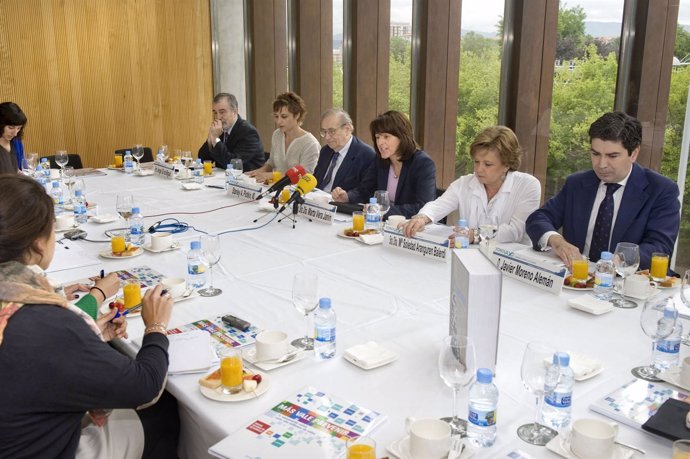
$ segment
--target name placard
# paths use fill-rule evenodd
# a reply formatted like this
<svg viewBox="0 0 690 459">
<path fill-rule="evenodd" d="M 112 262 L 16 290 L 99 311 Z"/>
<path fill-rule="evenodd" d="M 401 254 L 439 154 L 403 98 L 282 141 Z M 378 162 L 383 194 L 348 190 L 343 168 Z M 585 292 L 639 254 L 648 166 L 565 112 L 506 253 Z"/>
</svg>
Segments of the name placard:
<svg viewBox="0 0 690 459">
<path fill-rule="evenodd" d="M 237 182 L 232 184 L 228 187 L 227 194 L 240 199 L 247 200 L 255 200 L 261 194 L 262 190 L 262 185 L 252 185 L 244 183 Z"/>
<path fill-rule="evenodd" d="M 548 291 L 557 295 L 562 291 L 564 279 L 566 275 L 566 268 L 560 264 L 531 254 L 532 249 L 528 247 L 521 250 L 515 250 L 499 246 L 494 246 L 489 250 L 488 257 L 503 274 L 540 289 Z"/>
<path fill-rule="evenodd" d="M 308 201 L 298 206 L 298 214 L 306 217 L 314 221 L 324 223 L 329 225 L 333 223 L 337 208 L 336 206 L 330 206 L 332 205 L 325 206 L 312 202 Z"/>
<path fill-rule="evenodd" d="M 173 179 L 175 175 L 174 170 L 174 165 L 159 161 L 155 161 L 153 167 L 154 175 L 159 176 L 163 178 L 169 179 Z"/>
<path fill-rule="evenodd" d="M 453 232 L 448 226 L 445 231 L 435 228 L 430 231 L 429 225 L 424 232 L 419 232 L 413 237 L 405 237 L 401 229 L 391 227 L 386 225 L 383 232 L 383 246 L 386 247 L 400 250 L 430 259 L 445 261 L 449 259 L 452 251 L 448 246 L 448 235 Z M 443 225 L 435 225 L 437 226 L 444 227 Z"/>
</svg>

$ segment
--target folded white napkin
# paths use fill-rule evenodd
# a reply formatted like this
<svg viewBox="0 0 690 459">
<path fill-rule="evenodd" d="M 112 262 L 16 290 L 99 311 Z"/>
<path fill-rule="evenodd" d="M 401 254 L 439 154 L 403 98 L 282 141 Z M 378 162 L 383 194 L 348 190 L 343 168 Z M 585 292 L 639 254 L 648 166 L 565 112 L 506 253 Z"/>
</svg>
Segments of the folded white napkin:
<svg viewBox="0 0 690 459">
<path fill-rule="evenodd" d="M 118 215 L 113 213 L 107 213 L 109 214 L 104 214 L 96 215 L 91 217 L 91 221 L 95 222 L 96 223 L 107 223 L 115 221 L 118 219 Z"/>
<path fill-rule="evenodd" d="M 155 174 L 153 173 L 155 172 L 151 169 L 138 169 L 135 173 L 135 175 L 142 176 L 147 176 Z"/>
<path fill-rule="evenodd" d="M 354 364 L 366 370 L 371 369 L 390 363 L 397 359 L 397 355 L 393 352 L 373 341 L 367 343 L 353 346 L 345 350 L 344 354 L 344 358 Z"/>
<path fill-rule="evenodd" d="M 571 307 L 577 309 L 596 315 L 600 315 L 615 309 L 611 302 L 600 300 L 589 294 L 585 294 L 568 300 L 567 304 Z"/>
<path fill-rule="evenodd" d="M 198 190 L 203 188 L 203 185 L 195 182 L 188 182 L 186 183 L 182 183 L 182 185 L 181 185 L 183 189 L 188 191 L 191 190 Z"/>
<path fill-rule="evenodd" d="M 202 372 L 207 371 L 217 359 L 211 343 L 211 336 L 206 330 L 195 330 L 192 331 L 168 336 L 170 342 L 168 351 L 169 355 L 169 365 L 168 372 L 171 374 L 176 374 Z"/>
<path fill-rule="evenodd" d="M 358 238 L 360 241 L 368 245 L 372 245 L 381 244 L 383 243 L 383 234 L 379 233 L 376 233 L 372 234 L 361 234 Z"/>
<path fill-rule="evenodd" d="M 575 381 L 582 381 L 597 375 L 603 370 L 602 363 L 600 360 L 578 352 L 567 351 L 570 357 L 570 368 L 573 370 Z M 548 359 L 544 359 L 544 365 L 548 367 L 552 363 L 552 359 L 546 358 Z"/>
</svg>

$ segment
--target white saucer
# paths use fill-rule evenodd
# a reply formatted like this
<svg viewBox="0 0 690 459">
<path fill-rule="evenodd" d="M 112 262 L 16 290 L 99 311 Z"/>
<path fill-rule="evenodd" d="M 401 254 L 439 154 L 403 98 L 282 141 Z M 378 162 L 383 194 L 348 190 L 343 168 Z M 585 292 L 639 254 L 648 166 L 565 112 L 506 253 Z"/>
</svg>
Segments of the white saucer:
<svg viewBox="0 0 690 459">
<path fill-rule="evenodd" d="M 110 214 L 104 214 L 90 217 L 90 221 L 91 221 L 95 223 L 103 224 L 108 223 L 115 221 L 117 221 L 119 217 L 118 214 L 108 213 Z"/>
<path fill-rule="evenodd" d="M 286 362 L 278 363 L 267 361 L 256 363 L 256 351 L 255 347 L 251 347 L 243 350 L 242 355 L 243 359 L 254 366 L 259 368 L 265 371 L 270 371 L 277 368 L 291 364 L 302 359 L 307 355 L 308 351 L 301 352 L 296 355 L 293 359 Z M 288 348 L 288 352 L 291 352 L 297 348 L 290 345 Z"/>
<path fill-rule="evenodd" d="M 132 252 L 126 255 L 115 255 L 110 248 L 100 251 L 99 256 L 104 258 L 115 259 L 123 259 L 135 257 L 140 255 L 145 252 L 143 249 L 139 248 Z"/>
<path fill-rule="evenodd" d="M 548 450 L 553 452 L 562 457 L 569 459 L 578 459 L 579 457 L 570 450 L 569 444 L 566 444 L 566 439 L 560 435 L 553 438 L 546 446 Z M 627 459 L 633 456 L 635 451 L 618 444 L 614 444 L 614 449 L 612 454 L 609 459 Z"/>
<path fill-rule="evenodd" d="M 74 226 L 63 229 L 55 229 L 54 232 L 57 233 L 62 233 L 79 228 L 79 226 L 80 225 L 76 224 Z"/>
<path fill-rule="evenodd" d="M 173 251 L 179 249 L 181 246 L 179 242 L 175 241 L 170 247 L 163 249 L 153 249 L 150 243 L 147 243 L 143 245 L 143 249 L 150 252 L 155 253 L 160 253 L 169 251 Z"/>
<path fill-rule="evenodd" d="M 639 295 L 625 294 L 624 297 L 627 298 L 631 298 L 639 300 L 645 300 L 661 292 L 661 290 L 657 288 L 650 288 L 648 292 L 645 294 Z"/>
<path fill-rule="evenodd" d="M 394 442 L 387 446 L 387 451 L 394 456 L 400 459 L 416 459 L 411 454 L 409 450 L 409 444 L 410 440 L 409 435 L 405 435 L 404 437 Z M 468 459 L 474 455 L 474 449 L 467 445 L 458 459 Z M 446 455 L 444 458 L 448 457 Z"/>
<path fill-rule="evenodd" d="M 139 169 L 135 171 L 133 175 L 138 176 L 149 176 L 154 174 L 154 171 L 150 169 Z"/>
<path fill-rule="evenodd" d="M 656 376 L 660 379 L 671 384 L 680 388 L 687 391 L 690 391 L 690 386 L 685 385 L 681 382 L 680 377 L 680 368 L 674 368 L 674 369 L 661 372 Z"/>
<path fill-rule="evenodd" d="M 255 391 L 251 392 L 240 391 L 236 394 L 223 394 L 221 387 L 214 389 L 199 385 L 200 390 L 203 396 L 216 401 L 227 402 L 238 402 L 256 398 L 267 392 L 271 385 L 270 378 L 264 373 L 256 372 L 254 373 L 262 375 L 262 380 Z"/>
</svg>

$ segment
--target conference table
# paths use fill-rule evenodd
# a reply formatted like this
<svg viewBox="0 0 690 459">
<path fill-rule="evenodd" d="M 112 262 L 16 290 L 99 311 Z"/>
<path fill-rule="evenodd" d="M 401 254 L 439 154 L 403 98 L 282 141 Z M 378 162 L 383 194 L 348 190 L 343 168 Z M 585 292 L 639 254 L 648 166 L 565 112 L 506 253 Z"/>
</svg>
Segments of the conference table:
<svg viewBox="0 0 690 459">
<path fill-rule="evenodd" d="M 378 457 L 390 456 L 385 447 L 405 437 L 405 418 L 438 418 L 452 414 L 452 393 L 439 376 L 438 356 L 442 340 L 449 332 L 449 302 L 451 263 L 424 258 L 380 245 L 368 245 L 336 235 L 350 224 L 345 221 L 326 224 L 298 217 L 294 230 L 289 220 L 280 221 L 260 210 L 256 202 L 238 200 L 213 187 L 184 192 L 179 181 L 154 176 L 138 177 L 107 169 L 106 176 L 85 178 L 87 201 L 97 203 L 99 214 L 114 213 L 117 193 L 131 193 L 144 216 L 146 227 L 166 217 L 175 217 L 201 231 L 213 233 L 246 228 L 221 235 L 223 257 L 214 271 L 214 285 L 224 291 L 218 297 L 196 297 L 174 305 L 170 328 L 231 313 L 261 328 L 286 331 L 291 339 L 305 335 L 304 317 L 291 305 L 291 285 L 295 272 L 317 272 L 319 297 L 330 297 L 337 316 L 337 355 L 332 360 L 320 361 L 310 356 L 269 372 L 272 383 L 269 391 L 254 399 L 233 403 L 213 401 L 202 396 L 197 381 L 202 374 L 170 375 L 166 388 L 178 400 L 181 423 L 179 458 L 188 459 L 209 457 L 208 448 L 239 429 L 286 397 L 308 385 L 382 413 L 388 420 L 373 432 Z M 498 435 L 494 447 L 477 451 L 473 457 L 506 457 L 515 450 L 536 458 L 559 457 L 543 447 L 528 444 L 517 438 L 516 428 L 535 419 L 534 397 L 521 384 L 520 365 L 527 343 L 534 340 L 547 342 L 558 348 L 599 358 L 605 369 L 600 375 L 574 385 L 573 418 L 606 418 L 589 410 L 589 404 L 634 378 L 629 369 L 649 363 L 651 344 L 639 325 L 640 309 L 618 309 L 598 317 L 567 307 L 567 299 L 583 293 L 564 290 L 559 296 L 541 291 L 512 279 L 503 277 L 498 357 L 495 382 L 500 392 L 497 414 Z M 97 264 L 52 272 L 51 276 L 63 283 L 93 275 L 103 268 L 106 272 L 145 265 L 169 277 L 186 276 L 186 247 L 202 234 L 191 228 L 174 236 L 184 249 L 117 260 L 99 258 Z M 367 372 L 342 358 L 344 349 L 373 340 L 397 354 L 395 362 Z M 621 424 L 618 440 L 645 449 L 649 458 L 669 457 L 672 442 Z M 129 339 L 118 344 L 126 352 L 135 355 L 144 327 L 141 318 L 128 318 Z M 90 240 L 107 240 L 103 231 L 123 226 L 122 220 L 107 224 L 83 223 Z M 110 244 L 81 241 L 76 244 L 94 258 Z M 467 389 L 460 394 L 460 415 L 467 417 Z M 206 184 L 223 184 L 224 176 L 217 171 L 215 177 L 206 179 Z M 167 212 L 170 216 L 148 217 Z M 680 357 L 689 352 L 684 345 Z"/>
</svg>

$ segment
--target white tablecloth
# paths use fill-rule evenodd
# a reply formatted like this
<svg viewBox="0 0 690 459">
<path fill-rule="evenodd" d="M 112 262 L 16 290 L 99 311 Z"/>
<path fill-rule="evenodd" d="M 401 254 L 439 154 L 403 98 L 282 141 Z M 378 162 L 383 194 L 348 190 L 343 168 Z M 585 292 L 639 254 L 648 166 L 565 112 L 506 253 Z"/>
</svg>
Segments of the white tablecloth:
<svg viewBox="0 0 690 459">
<path fill-rule="evenodd" d="M 270 372 L 273 387 L 258 399 L 237 403 L 220 403 L 203 398 L 197 385 L 198 374 L 170 376 L 167 389 L 178 399 L 183 426 L 178 455 L 186 459 L 206 457 L 208 448 L 290 394 L 309 384 L 334 395 L 353 401 L 387 415 L 389 420 L 374 433 L 378 456 L 384 456 L 386 446 L 404 436 L 404 418 L 450 416 L 453 395 L 439 377 L 437 358 L 441 340 L 448 332 L 450 265 L 378 246 L 370 246 L 335 236 L 346 224 L 325 225 L 299 218 L 295 230 L 289 222 L 273 222 L 261 229 L 222 235 L 222 268 L 214 271 L 214 284 L 224 292 L 215 298 L 197 298 L 175 305 L 171 328 L 204 318 L 232 313 L 264 329 L 282 329 L 295 338 L 305 333 L 304 319 L 293 307 L 290 300 L 293 274 L 305 269 L 319 274 L 319 296 L 330 296 L 338 318 L 336 358 L 323 362 L 308 358 Z M 584 353 L 602 360 L 606 371 L 589 381 L 576 383 L 573 399 L 573 417 L 602 417 L 588 409 L 589 404 L 632 378 L 630 368 L 650 361 L 651 343 L 639 327 L 640 309 L 618 310 L 596 317 L 567 307 L 566 300 L 578 293 L 564 292 L 560 297 L 545 293 L 504 277 L 496 383 L 500 391 L 497 442 L 492 448 L 480 451 L 475 457 L 503 457 L 517 448 L 535 457 L 556 457 L 548 450 L 525 443 L 516 436 L 516 428 L 534 419 L 534 400 L 520 382 L 520 365 L 525 346 L 530 340 L 543 340 L 563 349 Z M 98 204 L 101 214 L 114 212 L 117 191 L 132 193 L 144 216 L 169 212 L 194 212 L 242 202 L 226 196 L 223 190 L 208 188 L 196 191 L 182 191 L 179 182 L 153 177 L 130 177 L 109 170 L 107 177 L 86 178 L 87 200 Z M 63 281 L 75 280 L 99 271 L 146 265 L 168 276 L 185 277 L 187 255 L 181 250 L 158 254 L 147 253 L 129 260 L 103 260 L 99 266 L 56 272 L 51 276 Z M 263 215 L 252 202 L 200 215 L 172 215 L 200 229 L 212 232 L 260 225 L 251 221 Z M 366 372 L 341 358 L 344 349 L 373 339 L 398 354 L 395 363 Z M 647 457 L 669 457 L 671 442 L 622 425 L 618 439 L 647 449 Z M 122 226 L 122 221 L 104 225 L 84 224 L 90 239 L 104 239 L 104 229 Z M 143 324 L 139 317 L 129 319 L 130 339 L 142 336 Z M 108 245 L 81 241 L 80 246 L 95 255 Z M 186 245 L 200 234 L 190 230 L 174 237 Z M 467 417 L 466 391 L 460 401 L 460 415 Z M 124 344 L 131 353 L 137 350 L 132 341 Z M 220 174 L 206 183 L 223 183 Z M 146 218 L 147 226 L 163 218 Z"/>
</svg>

